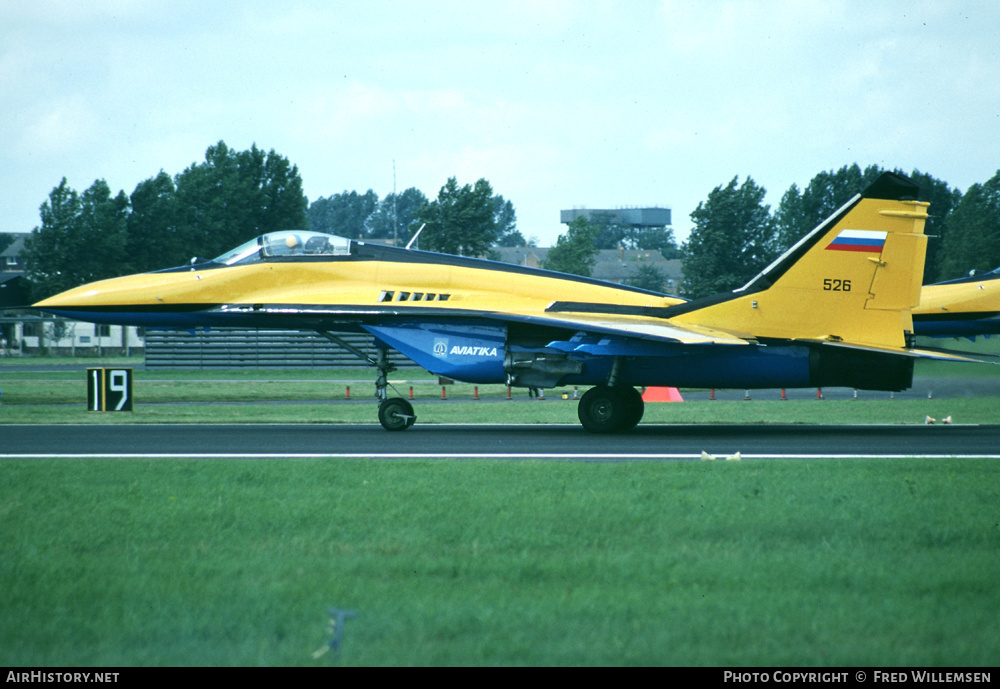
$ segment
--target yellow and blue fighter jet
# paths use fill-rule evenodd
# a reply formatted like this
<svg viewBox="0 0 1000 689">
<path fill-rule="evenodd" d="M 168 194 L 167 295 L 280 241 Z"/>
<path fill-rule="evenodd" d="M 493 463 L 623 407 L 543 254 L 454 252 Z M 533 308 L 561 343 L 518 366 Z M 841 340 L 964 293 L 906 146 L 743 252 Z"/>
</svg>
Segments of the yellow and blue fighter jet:
<svg viewBox="0 0 1000 689">
<path fill-rule="evenodd" d="M 974 338 L 981 335 L 987 336 L 1000 333 L 1000 267 L 989 272 L 929 285 L 922 288 L 919 306 L 913 312 L 915 334 L 920 335 Z"/>
<path fill-rule="evenodd" d="M 549 388 L 566 385 L 594 386 L 580 400 L 577 415 L 590 432 L 613 432 L 634 428 L 644 412 L 638 385 L 713 388 L 776 388 L 846 386 L 862 389 L 898 391 L 910 387 L 915 357 L 957 358 L 912 348 L 912 311 L 920 299 L 926 240 L 923 233 L 927 204 L 917 200 L 918 189 L 909 179 L 889 172 L 831 216 L 746 285 L 729 293 L 692 301 L 580 277 L 488 261 L 368 244 L 316 232 L 294 231 L 266 234 L 213 260 L 167 270 L 100 281 L 64 292 L 34 305 L 44 311 L 90 322 L 180 328 L 227 326 L 315 330 L 337 341 L 336 332 L 366 332 L 375 337 L 379 420 L 387 430 L 407 429 L 416 418 L 408 400 L 386 396 L 387 348 L 395 349 L 432 373 L 468 382 Z"/>
</svg>

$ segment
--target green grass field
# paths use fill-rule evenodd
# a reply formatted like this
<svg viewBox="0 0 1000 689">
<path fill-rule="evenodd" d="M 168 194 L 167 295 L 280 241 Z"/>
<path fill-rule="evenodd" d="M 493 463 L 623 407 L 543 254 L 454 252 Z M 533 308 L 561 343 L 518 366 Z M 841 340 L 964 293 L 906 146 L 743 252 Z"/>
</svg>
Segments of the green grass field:
<svg viewBox="0 0 1000 689">
<path fill-rule="evenodd" d="M 367 369 L 259 369 L 184 371 L 135 371 L 135 412 L 126 414 L 98 414 L 86 412 L 86 379 L 83 371 L 21 371 L 0 365 L 0 425 L 7 423 L 314 423 L 377 423 L 371 371 Z M 647 405 L 643 423 L 797 423 L 902 424 L 923 423 L 925 416 L 940 418 L 950 416 L 958 423 L 1000 423 L 1000 367 L 922 362 L 918 374 L 940 376 L 957 372 L 998 379 L 997 395 L 989 397 L 889 400 L 886 393 L 862 393 L 860 401 L 834 400 L 781 403 L 756 398 L 750 403 L 726 401 Z M 449 401 L 441 402 L 442 388 L 436 377 L 417 369 L 401 369 L 390 379 L 398 395 L 409 396 L 412 388 L 419 423 L 578 423 L 575 401 L 561 399 L 561 393 L 573 394 L 571 389 L 549 391 L 545 403 L 528 403 L 524 390 L 514 390 L 514 400 L 506 402 L 506 386 L 457 383 L 443 387 Z"/>
<path fill-rule="evenodd" d="M 591 463 L 481 460 L 15 460 L 0 461 L 0 666 L 332 665 L 462 665 L 991 666 L 1000 658 L 1000 586 L 1000 462 L 984 459 L 800 460 L 736 462 Z M 341 400 L 343 378 L 361 379 L 354 397 L 372 394 L 368 372 L 136 372 L 137 411 L 131 414 L 86 413 L 80 372 L 32 373 L 0 368 L 1 423 L 298 422 L 374 422 L 374 405 Z M 967 399 L 693 403 L 648 405 L 644 423 L 922 423 L 924 416 L 952 415 L 960 423 L 998 423 L 1000 398 Z M 471 401 L 472 386 L 449 386 L 449 395 L 464 401 L 443 403 L 436 379 L 407 370 L 403 385 L 417 387 L 419 423 L 496 422 L 498 407 L 508 423 L 576 422 L 575 403 L 556 399 L 542 403 Z M 312 656 L 330 640 L 327 609 L 352 609 L 339 655 Z M 481 394 L 503 395 L 506 389 L 479 388 Z"/>
<path fill-rule="evenodd" d="M 1000 463 L 984 460 L 878 460 L 584 464 L 563 462 L 437 461 L 6 461 L 0 464 L 0 664 L 6 665 L 550 665 L 994 665 L 1000 654 L 1000 586 Z M 339 658 L 311 656 L 329 640 L 326 611 L 330 606 L 356 611 L 346 624 Z"/>
</svg>

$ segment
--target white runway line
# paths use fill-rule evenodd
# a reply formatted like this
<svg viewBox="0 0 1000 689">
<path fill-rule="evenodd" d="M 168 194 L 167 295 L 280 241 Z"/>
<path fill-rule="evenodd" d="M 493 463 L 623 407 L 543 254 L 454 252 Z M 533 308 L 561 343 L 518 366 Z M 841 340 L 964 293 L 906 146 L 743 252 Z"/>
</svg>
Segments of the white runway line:
<svg viewBox="0 0 1000 689">
<path fill-rule="evenodd" d="M 0 460 L 23 459 L 558 459 L 598 461 L 603 460 L 701 460 L 701 455 L 692 453 L 664 454 L 618 453 L 488 453 L 150 453 L 146 454 L 126 453 L 26 453 L 0 454 Z M 742 460 L 793 459 L 1000 459 L 1000 454 L 882 454 L 878 453 L 860 454 L 756 454 L 741 454 Z M 719 458 L 725 458 L 727 451 L 719 451 Z"/>
</svg>

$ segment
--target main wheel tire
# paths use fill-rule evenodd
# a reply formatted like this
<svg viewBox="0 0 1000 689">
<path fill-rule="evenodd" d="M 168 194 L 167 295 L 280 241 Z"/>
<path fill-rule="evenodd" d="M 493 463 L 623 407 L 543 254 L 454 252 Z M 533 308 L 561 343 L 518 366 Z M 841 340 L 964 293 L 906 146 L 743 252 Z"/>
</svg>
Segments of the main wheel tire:
<svg viewBox="0 0 1000 689">
<path fill-rule="evenodd" d="M 629 404 L 626 397 L 615 389 L 603 385 L 592 388 L 584 394 L 578 405 L 578 416 L 581 423 L 586 430 L 593 433 L 612 433 L 621 430 L 628 417 Z"/>
<path fill-rule="evenodd" d="M 636 426 L 642 419 L 644 412 L 644 403 L 641 393 L 633 387 L 624 386 L 613 389 L 621 394 L 626 404 L 626 410 L 623 422 L 619 430 L 624 431 L 630 430 Z"/>
<path fill-rule="evenodd" d="M 400 431 L 405 430 L 412 426 L 416 419 L 412 406 L 407 400 L 400 398 L 387 399 L 380 403 L 378 415 L 379 421 L 383 428 L 389 431 Z"/>
</svg>

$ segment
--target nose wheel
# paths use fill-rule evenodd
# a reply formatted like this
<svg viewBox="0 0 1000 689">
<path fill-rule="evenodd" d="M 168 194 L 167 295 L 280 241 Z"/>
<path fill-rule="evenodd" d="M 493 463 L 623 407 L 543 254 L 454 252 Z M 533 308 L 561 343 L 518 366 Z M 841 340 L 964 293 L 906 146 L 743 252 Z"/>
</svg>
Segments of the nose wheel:
<svg viewBox="0 0 1000 689">
<path fill-rule="evenodd" d="M 416 419 L 412 406 L 407 400 L 400 398 L 390 398 L 382 401 L 379 406 L 378 416 L 380 424 L 388 431 L 400 431 L 405 430 L 412 426 Z"/>
</svg>

